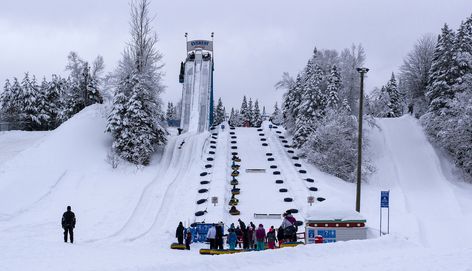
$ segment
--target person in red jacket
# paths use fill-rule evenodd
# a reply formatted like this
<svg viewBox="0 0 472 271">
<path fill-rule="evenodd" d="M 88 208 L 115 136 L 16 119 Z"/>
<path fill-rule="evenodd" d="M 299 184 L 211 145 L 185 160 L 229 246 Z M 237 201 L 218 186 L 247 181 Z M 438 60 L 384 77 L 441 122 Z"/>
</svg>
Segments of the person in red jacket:
<svg viewBox="0 0 472 271">
<path fill-rule="evenodd" d="M 266 231 L 265 230 L 262 224 L 259 224 L 259 226 L 257 230 L 256 231 L 256 238 L 257 246 L 256 250 L 259 251 L 264 250 L 265 248 Z"/>
</svg>

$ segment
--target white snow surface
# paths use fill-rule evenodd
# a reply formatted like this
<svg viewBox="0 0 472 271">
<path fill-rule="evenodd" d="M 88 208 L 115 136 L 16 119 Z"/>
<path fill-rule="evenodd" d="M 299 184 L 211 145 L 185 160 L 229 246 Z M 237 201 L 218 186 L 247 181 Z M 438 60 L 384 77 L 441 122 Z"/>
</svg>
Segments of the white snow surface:
<svg viewBox="0 0 472 271">
<path fill-rule="evenodd" d="M 0 133 L 0 270 L 274 270 L 304 270 L 311 269 L 336 270 L 472 270 L 472 235 L 469 229 L 472 222 L 472 186 L 462 182 L 452 172 L 450 163 L 438 156 L 415 119 L 408 116 L 395 119 L 378 119 L 378 128 L 371 128 L 370 136 L 372 156 L 378 171 L 363 184 L 361 214 L 367 221 L 370 239 L 319 245 L 312 245 L 268 251 L 219 256 L 200 256 L 197 250 L 207 245 L 193 243 L 191 251 L 169 250 L 178 221 L 183 221 L 187 225 L 195 220 L 234 222 L 239 218 L 228 215 L 230 192 L 230 130 L 217 129 L 217 139 L 211 139 L 211 133 L 172 135 L 166 147 L 158 150 L 149 166 L 141 169 L 123 162 L 115 170 L 105 161 L 112 139 L 105 133 L 106 109 L 104 105 L 94 105 L 85 109 L 54 131 L 41 133 L 19 132 Z M 352 217 L 356 186 L 324 173 L 302 160 L 296 160 L 308 174 L 300 173 L 278 137 L 286 132 L 277 134 L 264 123 L 263 132 L 269 146 L 263 148 L 256 128 L 236 128 L 237 151 L 242 160 L 239 178 L 241 191 L 239 208 L 244 221 L 278 226 L 282 220 L 257 220 L 252 217 L 255 212 L 282 212 L 290 207 L 299 209 L 298 219 L 317 216 Z M 379 195 L 381 190 L 391 190 L 390 234 L 379 238 Z M 63 243 L 60 219 L 66 205 L 71 205 L 77 217 L 74 245 Z M 219 204 L 196 205 L 196 199 L 219 197 Z M 308 195 L 327 198 L 324 202 L 310 206 L 305 202 Z M 246 168 L 265 168 L 267 173 L 245 173 Z M 268 166 L 276 164 L 282 175 L 275 177 Z M 198 220 L 193 213 L 202 209 L 208 212 Z M 292 203 L 283 202 L 283 193 L 294 198 Z M 275 162 L 267 162 L 266 152 L 272 152 Z M 283 185 L 275 185 L 275 179 L 285 180 Z M 288 189 L 287 193 L 277 192 L 282 186 Z M 305 182 L 306 177 L 314 178 L 315 183 Z M 200 185 L 201 180 L 210 180 L 209 185 Z M 312 186 L 319 188 L 317 192 L 307 191 Z M 197 193 L 202 188 L 208 189 L 207 193 Z M 200 177 L 200 172 L 208 172 L 208 176 Z M 216 149 L 209 148 L 215 140 Z M 206 161 L 211 156 L 215 161 Z"/>
</svg>

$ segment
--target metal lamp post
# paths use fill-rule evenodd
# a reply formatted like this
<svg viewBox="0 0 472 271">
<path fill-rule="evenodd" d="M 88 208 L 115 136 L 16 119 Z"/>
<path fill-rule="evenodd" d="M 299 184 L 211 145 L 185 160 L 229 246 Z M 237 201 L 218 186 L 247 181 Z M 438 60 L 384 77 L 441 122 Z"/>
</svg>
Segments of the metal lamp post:
<svg viewBox="0 0 472 271">
<path fill-rule="evenodd" d="M 357 70 L 360 74 L 361 79 L 360 86 L 359 112 L 358 119 L 358 150 L 357 173 L 357 178 L 356 201 L 356 211 L 360 213 L 361 190 L 361 179 L 362 157 L 362 134 L 363 112 L 363 102 L 364 96 L 363 92 L 364 84 L 364 75 L 370 70 L 367 68 L 357 68 Z"/>
</svg>

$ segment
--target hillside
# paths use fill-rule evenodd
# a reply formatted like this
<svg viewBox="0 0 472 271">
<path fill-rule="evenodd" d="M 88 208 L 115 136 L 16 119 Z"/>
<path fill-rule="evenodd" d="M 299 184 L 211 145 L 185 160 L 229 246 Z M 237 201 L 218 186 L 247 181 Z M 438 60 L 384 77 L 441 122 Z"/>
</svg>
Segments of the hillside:
<svg viewBox="0 0 472 271">
<path fill-rule="evenodd" d="M 295 207 L 301 210 L 299 219 L 326 206 L 350 210 L 354 205 L 355 186 L 323 173 L 301 160 L 297 163 L 307 172 L 302 174 L 285 145 L 290 143 L 290 138 L 284 135 L 283 129 L 269 129 L 265 123 L 262 131 L 250 128 L 238 128 L 233 131 L 237 139 L 232 141 L 230 130 L 218 129 L 208 133 L 171 136 L 167 147 L 158 151 L 148 167 L 140 168 L 124 163 L 114 170 L 106 161 L 111 139 L 105 131 L 105 106 L 95 105 L 84 110 L 55 130 L 37 136 L 26 133 L 17 133 L 4 145 L 17 146 L 11 155 L 4 155 L 0 167 L 0 270 L 170 270 L 260 270 L 270 264 L 276 269 L 306 270 L 310 265 L 329 270 L 353 269 L 358 270 L 444 270 L 445 266 L 454 270 L 467 270 L 472 267 L 472 235 L 466 228 L 472 221 L 472 187 L 452 178 L 444 171 L 447 161 L 441 160 L 427 140 L 417 121 L 407 116 L 395 119 L 378 119 L 378 128 L 371 128 L 370 136 L 374 162 L 378 170 L 363 187 L 362 214 L 367 218 L 370 229 L 370 240 L 355 241 L 218 257 L 205 257 L 197 254 L 198 243 L 189 252 L 168 250 L 168 246 L 173 240 L 178 221 L 184 221 L 187 225 L 195 220 L 234 222 L 238 219 L 228 214 L 230 152 L 235 149 L 241 158 L 241 212 L 244 220 L 251 220 L 254 212 L 273 212 Z M 378 238 L 379 190 L 391 190 L 391 235 Z M 77 216 L 76 241 L 75 245 L 63 244 L 60 218 L 67 205 L 71 205 Z M 219 196 L 219 204 L 214 206 L 210 203 L 196 205 L 196 199 Z M 310 208 L 306 203 L 306 195 L 326 198 Z M 267 168 L 266 174 L 254 175 L 244 172 L 245 168 Z M 277 190 L 282 187 L 275 184 L 275 178 L 284 180 L 287 196 Z M 203 217 L 195 217 L 195 211 L 208 210 Z M 284 197 L 293 197 L 293 203 L 283 202 Z M 282 221 L 272 220 L 262 222 L 277 225 Z M 0 134 L 0 142 L 7 142 L 6 134 Z M 313 185 L 303 180 L 308 177 L 315 179 Z M 275 161 L 268 161 L 267 153 L 271 153 Z M 308 190 L 315 185 L 319 190 L 313 193 Z M 281 171 L 280 177 L 272 175 L 275 170 Z M 205 185 L 199 184 L 203 179 L 211 181 Z M 208 172 L 207 176 L 200 177 L 201 172 Z M 270 164 L 278 167 L 269 170 Z M 200 194 L 199 189 L 208 189 Z"/>
</svg>

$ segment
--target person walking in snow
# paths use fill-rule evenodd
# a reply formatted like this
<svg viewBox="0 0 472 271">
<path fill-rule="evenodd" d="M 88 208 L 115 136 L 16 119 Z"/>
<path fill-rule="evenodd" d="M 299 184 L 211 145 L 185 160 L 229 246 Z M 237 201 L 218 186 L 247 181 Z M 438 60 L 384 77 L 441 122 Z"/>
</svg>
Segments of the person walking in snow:
<svg viewBox="0 0 472 271">
<path fill-rule="evenodd" d="M 190 229 L 189 227 L 186 231 L 185 238 L 185 245 L 187 250 L 190 250 L 190 246 L 192 239 L 192 234 L 190 230 Z"/>
<path fill-rule="evenodd" d="M 240 249 L 241 248 L 242 242 L 243 233 L 239 226 L 237 226 L 235 232 L 237 236 L 237 245 Z"/>
<path fill-rule="evenodd" d="M 249 249 L 254 249 L 254 245 L 255 241 L 253 237 L 254 237 L 254 233 L 255 231 L 253 227 L 252 226 L 248 226 L 247 229 L 248 246 Z"/>
<path fill-rule="evenodd" d="M 75 214 L 71 211 L 71 206 L 67 206 L 67 211 L 63 214 L 61 223 L 64 230 L 64 242 L 67 242 L 68 238 L 68 234 L 70 237 L 70 242 L 73 243 L 74 239 L 73 229 L 75 228 L 76 220 Z"/>
<path fill-rule="evenodd" d="M 227 243 L 228 243 L 230 251 L 231 250 L 235 250 L 237 241 L 237 236 L 235 232 L 235 230 L 230 228 L 228 231 L 229 232 L 228 235 Z"/>
<path fill-rule="evenodd" d="M 183 244 L 184 235 L 184 231 L 185 229 L 182 222 L 180 222 L 176 230 L 176 237 L 178 241 L 178 244 L 181 245 Z"/>
<path fill-rule="evenodd" d="M 275 249 L 275 244 L 277 240 L 275 231 L 274 226 L 273 227 L 272 225 L 267 234 L 267 238 L 268 248 L 271 249 Z"/>
<path fill-rule="evenodd" d="M 216 231 L 215 224 L 213 224 L 208 231 L 207 235 L 207 239 L 209 240 L 210 245 L 210 249 L 216 249 L 215 243 Z"/>
<path fill-rule="evenodd" d="M 285 242 L 290 242 L 295 241 L 296 243 L 296 235 L 297 229 L 295 224 L 296 220 L 292 215 L 288 213 L 284 213 L 284 219 L 280 227 L 283 229 Z"/>
<path fill-rule="evenodd" d="M 256 236 L 257 246 L 256 250 L 259 251 L 260 251 L 265 249 L 265 247 L 266 232 L 262 224 L 259 224 L 259 226 L 257 230 L 256 231 Z"/>
</svg>

